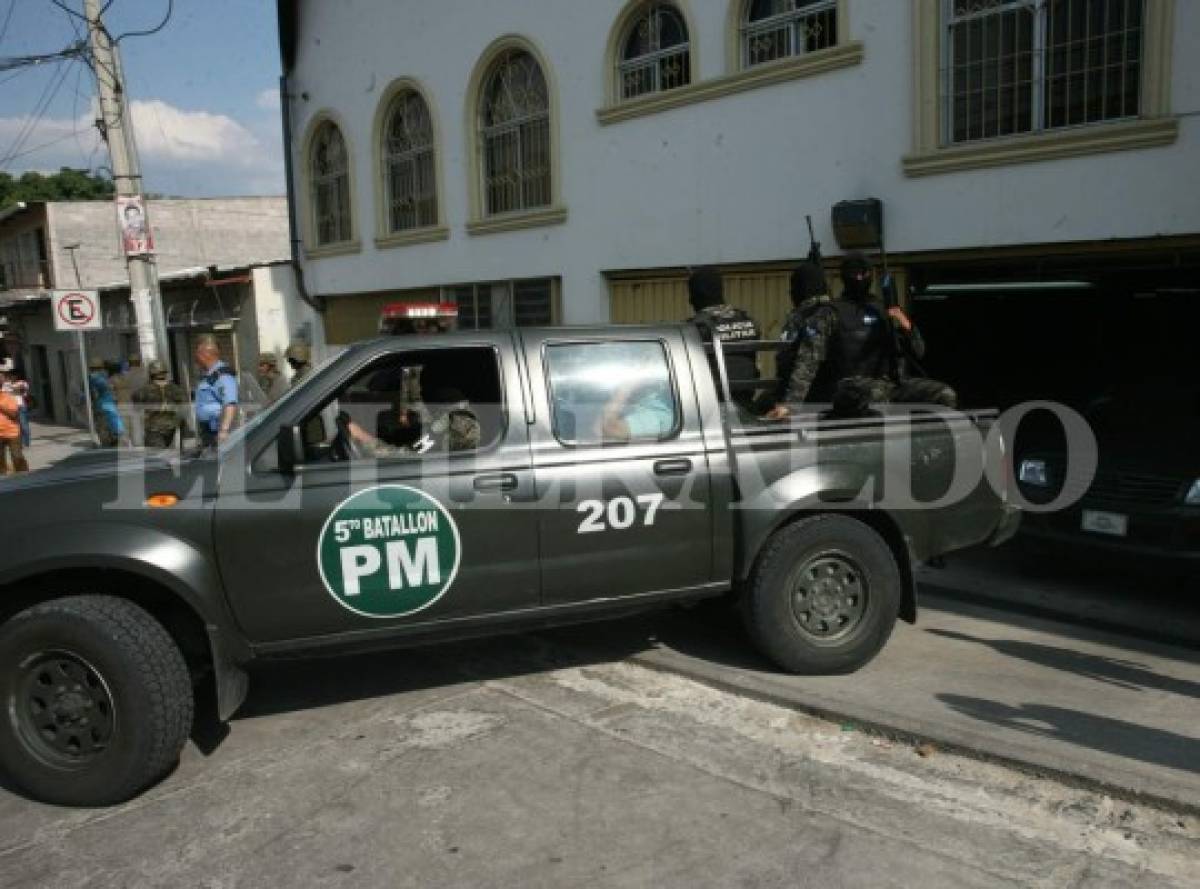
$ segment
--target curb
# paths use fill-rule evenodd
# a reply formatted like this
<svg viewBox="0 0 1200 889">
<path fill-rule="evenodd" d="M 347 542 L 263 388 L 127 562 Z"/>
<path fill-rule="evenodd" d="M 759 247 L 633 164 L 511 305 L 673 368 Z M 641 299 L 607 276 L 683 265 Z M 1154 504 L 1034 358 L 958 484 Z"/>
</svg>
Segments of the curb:
<svg viewBox="0 0 1200 889">
<path fill-rule="evenodd" d="M 1115 779 L 1115 770 L 1082 764 L 1068 765 L 1064 759 L 1039 751 L 1031 746 L 1012 742 L 990 743 L 987 735 L 961 731 L 949 726 L 932 724 L 865 707 L 856 707 L 775 687 L 770 680 L 680 654 L 668 648 L 660 648 L 630 656 L 629 661 L 647 669 L 681 676 L 723 691 L 793 710 L 831 722 L 850 723 L 866 733 L 913 745 L 931 741 L 944 751 L 985 762 L 1001 765 L 1035 777 L 1049 778 L 1071 787 L 1103 793 L 1126 802 L 1149 805 L 1174 814 L 1200 817 L 1200 800 L 1173 794 L 1169 782 L 1148 789 L 1143 778 L 1129 774 L 1124 782 Z"/>
</svg>

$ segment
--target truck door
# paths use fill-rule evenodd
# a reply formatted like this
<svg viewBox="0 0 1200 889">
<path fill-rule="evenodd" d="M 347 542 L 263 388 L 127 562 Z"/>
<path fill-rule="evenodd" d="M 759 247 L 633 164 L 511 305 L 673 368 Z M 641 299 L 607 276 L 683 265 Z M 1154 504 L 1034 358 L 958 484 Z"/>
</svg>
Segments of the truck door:
<svg viewBox="0 0 1200 889">
<path fill-rule="evenodd" d="M 696 396 L 688 367 L 683 337 L 677 330 L 660 333 L 632 332 L 623 336 L 542 332 L 523 335 L 536 415 L 531 437 L 538 503 L 543 603 L 552 605 L 700 587 L 712 581 L 712 536 L 709 473 Z"/>
<path fill-rule="evenodd" d="M 480 333 L 479 342 L 453 343 L 434 337 L 403 337 L 369 351 L 332 383 L 311 382 L 315 395 L 283 402 L 302 402 L 274 419 L 243 472 L 224 465 L 215 522 L 216 549 L 231 605 L 245 633 L 255 642 L 285 644 L 307 638 L 401 632 L 414 625 L 456 620 L 537 606 L 539 600 L 536 518 L 532 511 L 511 508 L 516 501 L 532 499 L 533 483 L 524 402 L 509 335 Z M 304 457 L 292 472 L 280 471 L 274 437 L 280 427 L 298 427 Z M 366 435 L 348 455 L 338 429 Z"/>
</svg>

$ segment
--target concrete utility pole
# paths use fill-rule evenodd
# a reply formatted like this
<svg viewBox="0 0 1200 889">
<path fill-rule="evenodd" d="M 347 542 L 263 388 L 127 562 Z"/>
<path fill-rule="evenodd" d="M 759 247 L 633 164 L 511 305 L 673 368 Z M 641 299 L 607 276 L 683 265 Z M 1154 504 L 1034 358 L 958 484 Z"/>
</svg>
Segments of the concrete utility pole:
<svg viewBox="0 0 1200 889">
<path fill-rule="evenodd" d="M 110 152 L 111 164 L 117 195 L 132 196 L 142 194 L 142 183 L 132 123 L 117 50 L 101 21 L 100 0 L 83 0 L 99 90 L 99 102 L 103 133 Z M 152 254 L 126 256 L 137 326 L 140 351 L 144 365 L 156 359 L 168 363 L 170 359 L 165 320 L 156 269 Z M 149 226 L 148 209 L 144 218 Z"/>
</svg>

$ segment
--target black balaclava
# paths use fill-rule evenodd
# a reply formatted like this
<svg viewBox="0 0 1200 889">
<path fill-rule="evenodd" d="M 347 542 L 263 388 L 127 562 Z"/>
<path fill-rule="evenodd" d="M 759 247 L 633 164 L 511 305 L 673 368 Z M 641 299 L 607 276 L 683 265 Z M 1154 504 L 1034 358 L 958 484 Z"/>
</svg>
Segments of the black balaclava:
<svg viewBox="0 0 1200 889">
<path fill-rule="evenodd" d="M 722 304 L 724 300 L 723 295 L 723 283 L 720 275 L 714 268 L 699 268 L 691 274 L 688 281 L 689 301 L 694 310 L 698 312 L 706 308 Z"/>
<path fill-rule="evenodd" d="M 858 301 L 865 301 L 870 298 L 872 281 L 872 265 L 869 259 L 862 253 L 855 252 L 847 255 L 843 260 L 841 267 L 841 275 L 844 286 L 844 297 Z"/>
<path fill-rule="evenodd" d="M 809 262 L 805 262 L 795 268 L 791 274 L 790 283 L 790 295 L 793 306 L 798 307 L 807 299 L 828 293 L 827 283 L 822 267 Z"/>
</svg>

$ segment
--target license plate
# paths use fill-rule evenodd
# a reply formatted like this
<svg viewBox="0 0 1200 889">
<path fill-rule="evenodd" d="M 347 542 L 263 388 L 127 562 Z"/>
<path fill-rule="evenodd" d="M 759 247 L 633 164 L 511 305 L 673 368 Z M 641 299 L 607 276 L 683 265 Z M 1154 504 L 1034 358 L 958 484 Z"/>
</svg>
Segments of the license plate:
<svg viewBox="0 0 1200 889">
<path fill-rule="evenodd" d="M 1128 517 L 1125 515 L 1107 512 L 1084 510 L 1082 516 L 1082 530 L 1113 536 L 1123 537 L 1127 536 L 1128 528 Z"/>
</svg>

